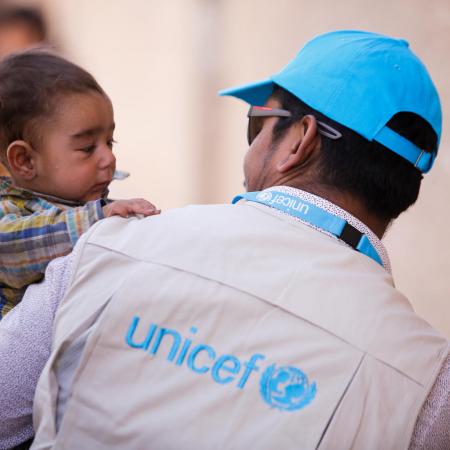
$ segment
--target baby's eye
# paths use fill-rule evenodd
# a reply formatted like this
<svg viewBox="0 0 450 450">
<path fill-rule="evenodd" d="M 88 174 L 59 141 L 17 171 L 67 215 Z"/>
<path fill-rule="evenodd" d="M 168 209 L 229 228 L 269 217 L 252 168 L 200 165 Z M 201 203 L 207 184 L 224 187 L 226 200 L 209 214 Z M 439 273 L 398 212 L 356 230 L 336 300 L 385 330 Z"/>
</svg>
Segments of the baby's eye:
<svg viewBox="0 0 450 450">
<path fill-rule="evenodd" d="M 96 147 L 97 146 L 93 144 L 91 145 L 90 145 L 80 149 L 82 151 L 86 153 L 93 153 L 95 151 Z"/>
<path fill-rule="evenodd" d="M 112 139 L 108 141 L 107 142 L 108 147 L 112 149 L 114 145 L 115 144 L 118 142 L 113 139 Z"/>
</svg>

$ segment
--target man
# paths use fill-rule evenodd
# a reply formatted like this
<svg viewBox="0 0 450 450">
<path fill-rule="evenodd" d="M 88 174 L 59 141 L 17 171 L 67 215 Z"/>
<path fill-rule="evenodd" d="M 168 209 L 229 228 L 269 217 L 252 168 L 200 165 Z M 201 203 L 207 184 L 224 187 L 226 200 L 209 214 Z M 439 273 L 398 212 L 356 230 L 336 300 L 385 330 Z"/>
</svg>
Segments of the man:
<svg viewBox="0 0 450 450">
<path fill-rule="evenodd" d="M 388 256 L 380 240 L 389 223 L 417 199 L 422 174 L 430 169 L 436 156 L 441 127 L 439 98 L 427 71 L 403 41 L 364 32 L 346 31 L 325 34 L 309 42 L 288 66 L 270 79 L 224 92 L 250 102 L 248 137 L 250 146 L 243 165 L 247 192 L 236 198 L 233 205 L 195 206 L 171 211 L 150 220 L 110 220 L 91 229 L 69 258 L 49 266 L 48 281 L 32 292 L 46 304 L 62 302 L 56 315 L 51 355 L 38 384 L 35 400 L 35 448 L 286 448 L 357 449 L 446 448 L 450 442 L 448 429 L 450 369 L 449 342 L 416 316 L 407 300 L 393 286 Z M 4 319 L 14 322 L 15 310 Z M 31 304 L 27 294 L 20 306 Z"/>
</svg>

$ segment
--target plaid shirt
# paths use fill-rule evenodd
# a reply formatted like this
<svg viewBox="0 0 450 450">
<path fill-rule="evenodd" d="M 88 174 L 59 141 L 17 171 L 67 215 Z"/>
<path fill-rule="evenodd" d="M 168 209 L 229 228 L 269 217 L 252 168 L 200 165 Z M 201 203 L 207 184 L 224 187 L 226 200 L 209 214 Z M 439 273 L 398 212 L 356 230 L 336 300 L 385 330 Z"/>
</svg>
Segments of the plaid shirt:
<svg viewBox="0 0 450 450">
<path fill-rule="evenodd" d="M 48 263 L 53 259 L 70 253 L 80 236 L 93 224 L 104 217 L 102 208 L 103 200 L 90 201 L 84 205 L 36 193 L 12 186 L 10 178 L 0 176 L 0 319 L 21 300 L 28 285 L 42 280 Z"/>
</svg>

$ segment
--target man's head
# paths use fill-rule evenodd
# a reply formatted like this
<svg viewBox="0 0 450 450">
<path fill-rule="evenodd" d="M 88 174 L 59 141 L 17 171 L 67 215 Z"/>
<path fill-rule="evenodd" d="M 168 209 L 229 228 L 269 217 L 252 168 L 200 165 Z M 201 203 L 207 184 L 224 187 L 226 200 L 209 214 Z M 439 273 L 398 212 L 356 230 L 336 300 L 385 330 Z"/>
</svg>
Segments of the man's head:
<svg viewBox="0 0 450 450">
<path fill-rule="evenodd" d="M 371 214 L 388 221 L 396 217 L 416 200 L 420 186 L 421 172 L 428 172 L 435 158 L 441 129 L 441 112 L 438 94 L 424 66 L 409 49 L 406 42 L 371 33 L 352 31 L 340 31 L 319 36 L 308 43 L 285 69 L 267 80 L 224 91 L 222 95 L 233 95 L 253 105 L 263 105 L 289 110 L 290 117 L 268 117 L 262 121 L 262 133 L 255 138 L 246 159 L 248 190 L 259 189 L 275 184 L 291 184 L 318 193 L 334 191 L 357 198 Z M 322 134 L 319 121 L 343 136 L 337 139 Z M 259 143 L 267 150 L 257 164 L 256 153 L 260 152 Z"/>
<path fill-rule="evenodd" d="M 88 72 L 59 56 L 40 50 L 32 50 L 11 55 L 0 62 L 0 158 L 8 168 L 16 185 L 24 188 L 69 200 L 83 202 L 100 198 L 111 181 L 115 168 L 115 159 L 112 153 L 114 120 L 111 102 L 97 82 Z"/>
</svg>

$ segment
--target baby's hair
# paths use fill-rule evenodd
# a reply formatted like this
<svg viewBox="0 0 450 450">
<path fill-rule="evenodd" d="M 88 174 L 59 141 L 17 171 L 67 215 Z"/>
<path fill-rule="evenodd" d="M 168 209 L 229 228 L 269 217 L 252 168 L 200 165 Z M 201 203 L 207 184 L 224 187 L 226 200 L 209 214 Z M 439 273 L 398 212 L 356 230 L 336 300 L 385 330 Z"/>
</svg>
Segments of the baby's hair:
<svg viewBox="0 0 450 450">
<path fill-rule="evenodd" d="M 0 62 L 0 155 L 2 162 L 6 163 L 6 151 L 10 143 L 16 140 L 24 140 L 33 145 L 39 138 L 39 126 L 57 112 L 58 102 L 64 95 L 91 92 L 96 92 L 106 96 L 104 92 L 93 76 L 83 69 L 63 58 L 47 50 L 41 49 L 34 49 L 10 55 Z"/>
</svg>

